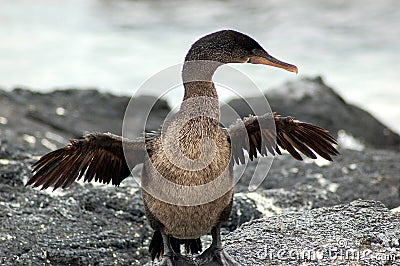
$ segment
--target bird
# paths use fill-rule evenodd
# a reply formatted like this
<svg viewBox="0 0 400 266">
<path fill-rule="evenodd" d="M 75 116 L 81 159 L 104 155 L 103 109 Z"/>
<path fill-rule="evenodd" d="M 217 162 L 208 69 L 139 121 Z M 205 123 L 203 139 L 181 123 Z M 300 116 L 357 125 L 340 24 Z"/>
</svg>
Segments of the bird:
<svg viewBox="0 0 400 266">
<path fill-rule="evenodd" d="M 298 160 L 303 160 L 302 154 L 312 159 L 316 159 L 318 155 L 331 162 L 333 156 L 339 155 L 336 139 L 325 129 L 296 119 L 290 116 L 285 117 L 275 113 L 268 113 L 259 116 L 251 115 L 238 120 L 226 128 L 221 125 L 219 118 L 220 112 L 216 88 L 212 80 L 213 75 L 220 66 L 232 63 L 246 63 L 272 66 L 296 73 L 299 69 L 295 66 L 277 59 L 271 55 L 255 40 L 246 34 L 233 30 L 220 30 L 204 36 L 193 43 L 186 55 L 182 69 L 182 78 L 184 89 L 184 95 L 179 110 L 166 121 L 158 132 L 146 132 L 141 138 L 129 139 L 109 133 L 91 132 L 78 139 L 72 139 L 68 145 L 44 155 L 32 165 L 32 176 L 25 186 L 57 189 L 70 187 L 76 180 L 82 179 L 86 182 L 96 181 L 117 186 L 130 175 L 133 167 L 143 163 L 142 178 L 142 196 L 146 215 L 154 232 L 149 247 L 151 260 L 160 259 L 160 265 L 191 265 L 193 258 L 181 253 L 182 244 L 186 253 L 196 254 L 197 265 L 205 265 L 209 263 L 219 265 L 240 265 L 223 247 L 220 233 L 221 227 L 229 218 L 232 207 L 234 184 L 233 168 L 235 164 L 245 164 L 247 152 L 250 161 L 262 156 L 282 154 L 281 148 Z M 208 248 L 202 252 L 200 237 L 211 232 L 212 242 Z M 274 127 L 264 126 L 271 122 Z"/>
</svg>

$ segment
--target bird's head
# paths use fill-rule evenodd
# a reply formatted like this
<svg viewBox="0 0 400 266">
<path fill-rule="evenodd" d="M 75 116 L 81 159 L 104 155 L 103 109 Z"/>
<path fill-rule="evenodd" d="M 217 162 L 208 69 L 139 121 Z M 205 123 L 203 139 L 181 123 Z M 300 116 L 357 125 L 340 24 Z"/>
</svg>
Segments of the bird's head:
<svg viewBox="0 0 400 266">
<path fill-rule="evenodd" d="M 201 38 L 194 43 L 190 49 L 184 61 L 205 60 L 218 62 L 223 64 L 230 63 L 247 63 L 268 65 L 284 69 L 288 71 L 297 73 L 298 71 L 296 66 L 281 61 L 268 54 L 254 39 L 242 33 L 231 30 L 224 30 L 212 33 Z"/>
</svg>

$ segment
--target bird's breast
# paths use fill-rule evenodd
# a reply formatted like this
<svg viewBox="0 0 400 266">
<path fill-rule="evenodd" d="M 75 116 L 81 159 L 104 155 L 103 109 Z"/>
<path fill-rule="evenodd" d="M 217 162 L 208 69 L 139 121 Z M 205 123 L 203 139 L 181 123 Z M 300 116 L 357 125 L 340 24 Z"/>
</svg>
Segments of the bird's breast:
<svg viewBox="0 0 400 266">
<path fill-rule="evenodd" d="M 230 162 L 230 145 L 222 131 L 207 135 L 209 140 L 203 141 L 196 133 L 183 135 L 174 146 L 172 142 L 165 144 L 161 137 L 153 141 L 149 160 L 144 164 L 142 180 L 142 194 L 148 216 L 162 223 L 164 232 L 179 238 L 196 238 L 210 231 L 220 220 L 221 213 L 230 205 L 233 193 L 233 174 Z M 171 144 L 174 147 L 165 147 Z"/>
</svg>

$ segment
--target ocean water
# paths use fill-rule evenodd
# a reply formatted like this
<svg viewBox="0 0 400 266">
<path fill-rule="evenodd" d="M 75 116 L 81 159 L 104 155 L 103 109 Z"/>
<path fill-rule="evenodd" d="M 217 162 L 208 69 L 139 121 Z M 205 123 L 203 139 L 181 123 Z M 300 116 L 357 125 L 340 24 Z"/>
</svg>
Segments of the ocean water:
<svg viewBox="0 0 400 266">
<path fill-rule="evenodd" d="M 277 86 L 286 80 L 307 76 L 322 75 L 327 83 L 335 88 L 347 101 L 359 105 L 400 133 L 400 8 L 397 0 L 341 0 L 325 1 L 313 0 L 303 1 L 281 0 L 253 1 L 201 1 L 67 0 L 0 0 L 0 87 L 10 89 L 16 86 L 24 86 L 40 91 L 48 91 L 55 88 L 78 87 L 96 87 L 103 91 L 121 95 L 132 95 L 142 83 L 156 73 L 170 66 L 181 63 L 191 44 L 202 35 L 221 29 L 235 29 L 248 34 L 261 43 L 265 49 L 278 58 L 297 65 L 299 69 L 299 75 L 263 66 L 238 65 L 234 67 L 249 76 L 263 90 L 268 92 L 268 88 Z M 172 105 L 179 103 L 181 95 L 177 93 L 168 98 Z M 159 95 L 159 88 L 148 89 L 147 94 Z M 221 98 L 226 99 L 229 95 L 222 92 Z M 246 96 L 246 88 L 242 88 L 241 94 Z"/>
</svg>

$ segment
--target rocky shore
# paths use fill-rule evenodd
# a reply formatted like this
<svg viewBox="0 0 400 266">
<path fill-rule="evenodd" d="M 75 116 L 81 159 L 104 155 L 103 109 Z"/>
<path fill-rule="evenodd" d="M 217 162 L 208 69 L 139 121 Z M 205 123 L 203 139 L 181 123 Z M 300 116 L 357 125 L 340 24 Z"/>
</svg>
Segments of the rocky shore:
<svg viewBox="0 0 400 266">
<path fill-rule="evenodd" d="M 232 217 L 224 229 L 226 248 L 242 265 L 400 265 L 400 214 L 394 209 L 400 206 L 400 136 L 365 111 L 348 103 L 318 77 L 283 84 L 267 94 L 273 111 L 325 127 L 338 137 L 341 155 L 329 164 L 307 160 L 299 162 L 286 155 L 275 158 L 263 184 L 255 192 L 247 190 L 257 163 L 252 161 L 237 184 Z M 69 189 L 53 192 L 23 187 L 30 175 L 30 166 L 40 155 L 68 143 L 68 139 L 80 136 L 88 131 L 108 131 L 120 135 L 126 106 L 130 99 L 102 93 L 92 89 L 72 89 L 42 94 L 23 89 L 10 91 L 0 90 L 0 265 L 143 265 L 149 262 L 147 248 L 152 232 L 145 218 L 137 181 L 139 169 L 119 187 L 77 183 Z M 156 130 L 170 110 L 167 102 L 160 100 L 156 104 L 145 129 Z M 146 119 L 139 111 L 155 100 L 151 96 L 142 96 L 133 100 L 138 111 L 134 118 L 141 127 Z M 234 100 L 229 103 L 242 117 L 252 112 L 242 100 Z M 224 117 L 224 107 L 222 107 L 222 122 L 229 125 L 231 117 Z M 265 168 L 264 174 L 268 171 L 268 163 L 261 161 L 257 167 Z M 258 99 L 245 99 L 256 107 Z M 133 129 L 133 134 L 139 136 L 142 128 Z"/>
</svg>

